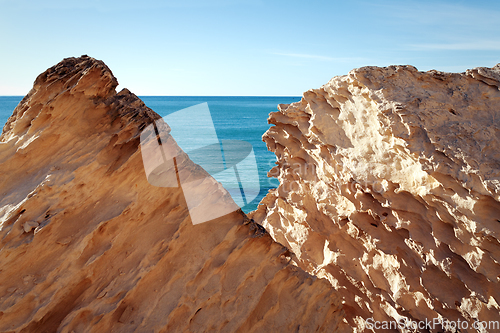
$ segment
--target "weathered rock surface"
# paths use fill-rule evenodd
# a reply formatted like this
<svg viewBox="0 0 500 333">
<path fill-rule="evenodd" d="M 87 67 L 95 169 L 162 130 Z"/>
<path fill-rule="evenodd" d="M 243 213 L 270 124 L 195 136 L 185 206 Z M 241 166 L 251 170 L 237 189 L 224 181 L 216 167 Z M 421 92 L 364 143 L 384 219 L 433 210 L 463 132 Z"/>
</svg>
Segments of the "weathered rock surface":
<svg viewBox="0 0 500 333">
<path fill-rule="evenodd" d="M 407 319 L 414 321 L 437 318 L 456 322 L 467 320 L 470 333 L 475 321 L 500 321 L 500 243 L 500 64 L 492 68 L 477 68 L 457 75 L 435 71 L 420 72 L 412 66 L 366 67 L 354 70 L 347 75 L 334 78 L 321 88 L 307 91 L 300 102 L 279 106 L 280 111 L 270 114 L 269 121 L 273 125 L 263 137 L 270 150 L 276 153 L 278 165 L 269 172 L 280 180 L 279 188 L 270 192 L 251 216 L 265 227 L 275 240 L 288 247 L 296 256 L 295 263 L 311 273 L 326 278 L 344 298 L 346 315 L 352 328 L 362 330 L 368 317 L 379 321 Z"/>
<path fill-rule="evenodd" d="M 181 189 L 153 187 L 148 183 L 144 172 L 139 145 L 140 131 L 159 116 L 145 106 L 137 97 L 126 90 L 116 93 L 117 82 L 108 68 L 100 61 L 85 56 L 66 59 L 38 77 L 33 88 L 16 109 L 4 128 L 0 144 L 0 332 L 198 332 L 211 331 L 300 332 L 341 330 L 342 317 L 340 300 L 327 281 L 318 279 L 289 264 L 289 253 L 240 211 L 206 223 L 192 225 Z M 200 186 L 200 193 L 206 193 L 207 200 L 228 198 L 213 179 Z M 178 161 L 179 172 L 196 174 L 204 171 L 183 155 Z"/>
</svg>

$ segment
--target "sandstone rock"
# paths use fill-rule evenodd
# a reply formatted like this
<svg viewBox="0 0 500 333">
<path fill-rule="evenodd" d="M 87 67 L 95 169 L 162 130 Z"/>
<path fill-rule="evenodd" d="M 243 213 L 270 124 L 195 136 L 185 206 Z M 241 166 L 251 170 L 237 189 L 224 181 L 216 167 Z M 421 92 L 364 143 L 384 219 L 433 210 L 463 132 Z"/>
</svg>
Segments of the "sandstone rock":
<svg viewBox="0 0 500 333">
<path fill-rule="evenodd" d="M 436 318 L 452 321 L 467 321 L 471 333 L 474 321 L 500 321 L 500 243 L 500 64 L 492 68 L 477 68 L 458 75 L 436 71 L 420 72 L 412 66 L 368 67 L 353 70 L 347 75 L 334 78 L 321 88 L 307 91 L 300 102 L 279 106 L 279 112 L 270 114 L 269 121 L 273 126 L 262 136 L 269 149 L 277 154 L 277 165 L 269 174 L 279 177 L 280 185 L 263 199 L 260 206 L 250 216 L 263 225 L 275 240 L 289 248 L 296 256 L 296 264 L 316 276 L 326 278 L 345 299 L 344 309 L 350 325 L 357 331 L 363 330 L 366 319 L 417 321 Z"/>
<path fill-rule="evenodd" d="M 28 233 L 29 232 L 33 229 L 34 229 L 39 226 L 39 223 L 35 221 L 28 221 L 23 224 L 23 226 L 24 232 Z"/>
<path fill-rule="evenodd" d="M 159 116 L 145 106 L 141 100 L 127 90 L 116 93 L 117 81 L 104 63 L 88 57 L 66 59 L 39 76 L 30 92 L 21 102 L 9 119 L 0 138 L 0 268 L 0 332 L 202 332 L 206 331 L 301 332 L 343 330 L 339 297 L 326 281 L 317 279 L 290 264 L 287 250 L 264 233 L 240 211 L 196 226 L 191 223 L 181 189 L 153 187 L 147 182 L 139 148 L 140 131 Z M 200 193 L 208 193 L 206 200 L 227 200 L 223 190 L 213 179 L 200 187 Z M 179 172 L 194 174 L 204 172 L 182 153 L 178 160 Z"/>
</svg>

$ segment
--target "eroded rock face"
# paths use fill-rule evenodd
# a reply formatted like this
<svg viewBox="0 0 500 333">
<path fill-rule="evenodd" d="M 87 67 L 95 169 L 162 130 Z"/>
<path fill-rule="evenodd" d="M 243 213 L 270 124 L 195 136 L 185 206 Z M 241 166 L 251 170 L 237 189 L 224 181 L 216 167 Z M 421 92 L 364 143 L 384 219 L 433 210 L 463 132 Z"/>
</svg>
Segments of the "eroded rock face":
<svg viewBox="0 0 500 333">
<path fill-rule="evenodd" d="M 160 117 L 126 89 L 116 94 L 117 81 L 103 62 L 87 57 L 66 59 L 37 78 L 34 87 L 18 106 L 4 128 L 0 144 L 0 322 L 1 332 L 186 332 L 223 331 L 227 332 L 320 331 L 342 330 L 342 313 L 339 297 L 326 281 L 317 279 L 290 264 L 288 251 L 239 211 L 196 226 L 192 225 L 181 188 L 158 188 L 148 183 L 144 172 L 139 145 L 141 129 Z M 206 193 L 207 200 L 227 199 L 222 188 L 212 179 L 200 185 L 200 193 Z M 196 174 L 204 172 L 184 155 L 177 159 L 180 173 Z"/>
<path fill-rule="evenodd" d="M 311 273 L 327 279 L 344 296 L 346 315 L 352 327 L 361 330 L 369 317 L 379 321 L 405 318 L 414 321 L 436 318 L 452 321 L 465 320 L 472 326 L 475 321 L 500 321 L 500 243 L 500 64 L 492 68 L 478 68 L 459 74 L 444 73 L 435 71 L 420 72 L 412 66 L 366 67 L 351 71 L 348 75 L 336 77 L 320 88 L 306 92 L 300 102 L 279 106 L 280 111 L 270 114 L 269 121 L 273 125 L 263 137 L 270 150 L 276 153 L 278 163 L 269 173 L 280 180 L 279 188 L 270 192 L 251 216 L 265 227 L 275 240 L 288 247 L 296 256 L 296 264 Z"/>
</svg>

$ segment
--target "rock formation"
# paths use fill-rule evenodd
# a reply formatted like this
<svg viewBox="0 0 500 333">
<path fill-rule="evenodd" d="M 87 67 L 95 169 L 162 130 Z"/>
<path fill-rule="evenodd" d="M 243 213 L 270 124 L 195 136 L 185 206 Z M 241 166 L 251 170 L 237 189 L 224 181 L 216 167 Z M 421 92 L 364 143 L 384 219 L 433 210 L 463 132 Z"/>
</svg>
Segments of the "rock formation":
<svg viewBox="0 0 500 333">
<path fill-rule="evenodd" d="M 500 176 L 500 64 L 492 68 L 478 68 L 457 74 L 434 71 L 422 72 L 411 66 L 365 67 L 351 71 L 348 75 L 336 77 L 320 88 L 307 91 L 300 102 L 279 106 L 279 111 L 271 114 L 268 121 L 273 125 L 262 138 L 277 157 L 277 165 L 269 173 L 280 180 L 280 186 L 268 194 L 251 217 L 264 226 L 275 240 L 289 248 L 295 255 L 295 264 L 316 276 L 326 278 L 343 297 L 346 317 L 354 330 L 362 331 L 368 317 L 378 321 L 391 320 L 409 323 L 439 318 L 444 322 L 466 321 L 469 328 L 461 331 L 474 332 L 475 321 L 500 322 Z"/>
<path fill-rule="evenodd" d="M 39 76 L 33 88 L 14 111 L 0 137 L 0 316 L 0 332 L 194 332 L 214 331 L 231 332 L 301 332 L 342 330 L 341 299 L 327 281 L 314 277 L 289 263 L 291 254 L 240 211 L 199 225 L 192 225 L 182 191 L 178 188 L 151 187 L 145 176 L 139 145 L 141 130 L 159 117 L 126 89 L 116 94 L 117 81 L 103 62 L 84 56 L 80 58 L 68 58 Z M 200 186 L 200 193 L 208 200 L 228 198 L 213 179 Z M 195 175 L 204 172 L 184 155 L 178 161 L 179 172 Z"/>
</svg>

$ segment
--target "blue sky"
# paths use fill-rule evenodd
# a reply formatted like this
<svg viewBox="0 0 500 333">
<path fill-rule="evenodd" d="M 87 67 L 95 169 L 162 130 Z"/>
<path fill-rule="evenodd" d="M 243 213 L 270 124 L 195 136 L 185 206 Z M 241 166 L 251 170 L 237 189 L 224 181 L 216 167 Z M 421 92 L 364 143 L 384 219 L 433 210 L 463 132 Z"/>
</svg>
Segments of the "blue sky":
<svg viewBox="0 0 500 333">
<path fill-rule="evenodd" d="M 500 62 L 500 1 L 308 1 L 231 1 L 221 0 L 149 1 L 79 1 L 57 0 L 34 1 L 24 0 L 0 0 L 0 95 L 26 95 L 36 76 L 66 57 L 85 54 L 105 61 L 120 82 L 119 89 L 126 87 L 138 95 L 229 95 L 298 96 L 310 88 L 317 88 L 334 76 L 346 74 L 353 68 L 369 65 L 411 64 L 422 70 L 462 71 L 477 66 L 492 66 Z"/>
</svg>

